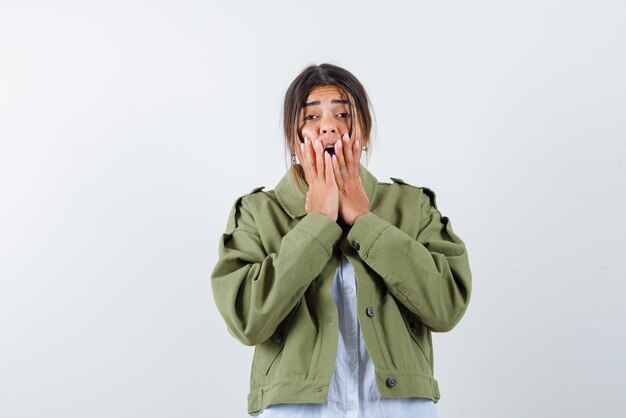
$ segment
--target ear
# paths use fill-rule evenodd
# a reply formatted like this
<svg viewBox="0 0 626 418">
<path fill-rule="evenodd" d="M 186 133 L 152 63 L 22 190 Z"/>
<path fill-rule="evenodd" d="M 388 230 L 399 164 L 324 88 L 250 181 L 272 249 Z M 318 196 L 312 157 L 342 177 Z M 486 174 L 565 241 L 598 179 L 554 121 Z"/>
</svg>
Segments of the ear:
<svg viewBox="0 0 626 418">
<path fill-rule="evenodd" d="M 301 144 L 298 136 L 295 132 L 291 140 L 291 154 L 295 153 L 298 159 L 298 162 L 301 162 L 302 160 Z"/>
</svg>

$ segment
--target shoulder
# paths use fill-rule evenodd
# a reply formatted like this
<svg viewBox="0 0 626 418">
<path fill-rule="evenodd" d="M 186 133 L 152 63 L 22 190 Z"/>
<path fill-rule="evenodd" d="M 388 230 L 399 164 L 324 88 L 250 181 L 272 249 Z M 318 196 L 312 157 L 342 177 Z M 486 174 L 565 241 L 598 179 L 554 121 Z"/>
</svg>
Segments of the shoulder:
<svg viewBox="0 0 626 418">
<path fill-rule="evenodd" d="M 398 199 L 416 199 L 422 207 L 427 206 L 425 207 L 431 206 L 435 209 L 438 209 L 436 203 L 436 194 L 431 188 L 424 186 L 419 186 L 411 184 L 399 178 L 394 177 L 390 177 L 392 182 L 379 182 L 379 187 L 387 197 L 394 197 Z"/>
<path fill-rule="evenodd" d="M 267 217 L 271 218 L 275 218 L 276 214 L 283 211 L 281 206 L 273 190 L 264 190 L 266 186 L 257 186 L 250 191 L 237 197 L 234 202 L 229 216 L 228 229 L 230 230 L 250 228 L 254 227 L 258 222 Z"/>
<path fill-rule="evenodd" d="M 265 190 L 265 186 L 259 186 L 254 188 L 250 191 L 240 196 L 237 200 L 240 200 L 243 205 L 252 210 L 257 208 L 262 207 L 266 210 L 274 205 L 280 205 L 273 189 Z"/>
<path fill-rule="evenodd" d="M 237 228 L 241 225 L 256 226 L 263 224 L 281 223 L 286 222 L 289 216 L 278 199 L 274 190 L 265 190 L 265 186 L 259 186 L 236 198 L 230 213 L 229 229 L 233 229 Z"/>
</svg>

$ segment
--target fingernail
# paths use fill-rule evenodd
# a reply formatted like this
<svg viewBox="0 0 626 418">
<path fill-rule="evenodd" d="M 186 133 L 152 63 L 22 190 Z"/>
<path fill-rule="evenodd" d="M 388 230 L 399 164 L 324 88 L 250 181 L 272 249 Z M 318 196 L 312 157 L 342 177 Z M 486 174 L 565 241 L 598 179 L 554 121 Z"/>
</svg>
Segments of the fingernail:
<svg viewBox="0 0 626 418">
<path fill-rule="evenodd" d="M 309 142 L 309 138 L 307 137 L 305 137 L 305 143 L 307 146 Z"/>
<path fill-rule="evenodd" d="M 344 141 L 348 141 L 349 140 L 349 136 L 347 132 L 345 133 L 344 133 L 343 137 Z"/>
<path fill-rule="evenodd" d="M 335 144 L 337 148 L 341 148 L 342 146 L 342 141 L 337 141 L 337 143 Z"/>
<path fill-rule="evenodd" d="M 355 149 L 358 149 L 360 145 L 360 143 L 358 139 L 355 141 Z"/>
<path fill-rule="evenodd" d="M 304 150 L 304 143 L 301 143 L 301 147 L 300 145 L 301 149 L 301 152 L 305 151 Z"/>
<path fill-rule="evenodd" d="M 321 146 L 321 142 L 318 140 L 315 141 L 315 146 L 316 148 L 320 148 Z"/>
</svg>

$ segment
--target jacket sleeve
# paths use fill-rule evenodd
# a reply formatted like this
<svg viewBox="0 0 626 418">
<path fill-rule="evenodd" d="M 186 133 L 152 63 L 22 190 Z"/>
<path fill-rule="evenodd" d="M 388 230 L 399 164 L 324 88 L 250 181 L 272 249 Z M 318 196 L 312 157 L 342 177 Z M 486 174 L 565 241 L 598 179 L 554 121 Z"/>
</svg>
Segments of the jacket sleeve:
<svg viewBox="0 0 626 418">
<path fill-rule="evenodd" d="M 337 223 L 323 214 L 312 212 L 303 217 L 298 224 L 281 238 L 279 252 L 267 252 L 246 195 L 236 200 L 229 218 L 226 232 L 222 234 L 219 243 L 219 257 L 211 276 L 212 289 L 216 304 L 227 325 L 229 332 L 243 344 L 254 345 L 265 341 L 272 336 L 278 326 L 295 306 L 311 283 L 321 272 L 332 256 L 333 248 L 342 235 L 342 229 Z M 263 219 L 272 219 L 268 215 Z"/>
<path fill-rule="evenodd" d="M 362 259 L 381 276 L 394 297 L 419 318 L 430 329 L 437 332 L 449 331 L 456 325 L 463 315 L 468 305 L 471 292 L 471 273 L 465 244 L 453 231 L 449 219 L 442 216 L 436 205 L 434 192 L 422 192 L 420 202 L 421 214 L 417 237 L 413 237 L 371 212 L 364 215 L 354 224 L 347 236 L 348 242 L 353 244 Z"/>
</svg>

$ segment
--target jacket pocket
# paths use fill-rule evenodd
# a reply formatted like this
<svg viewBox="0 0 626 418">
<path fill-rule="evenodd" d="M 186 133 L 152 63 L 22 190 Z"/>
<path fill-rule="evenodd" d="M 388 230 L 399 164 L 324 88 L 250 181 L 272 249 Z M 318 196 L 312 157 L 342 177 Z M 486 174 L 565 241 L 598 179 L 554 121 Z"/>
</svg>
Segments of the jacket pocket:
<svg viewBox="0 0 626 418">
<path fill-rule="evenodd" d="M 261 373 L 267 375 L 284 347 L 287 335 L 295 314 L 300 305 L 300 300 L 288 315 L 277 328 L 273 335 L 266 341 L 256 346 L 253 359 L 253 369 L 257 369 Z"/>
<path fill-rule="evenodd" d="M 278 344 L 275 339 L 277 334 L 274 334 L 269 340 L 256 346 L 253 359 L 253 369 L 258 371 L 256 372 L 262 374 L 267 374 L 271 366 L 282 349 L 283 344 Z"/>
<path fill-rule="evenodd" d="M 414 342 L 417 344 L 428 363 L 430 363 L 431 359 L 430 357 L 431 349 L 428 335 L 428 331 L 424 324 L 411 313 L 407 311 L 403 310 L 402 315 L 409 333 Z"/>
</svg>

